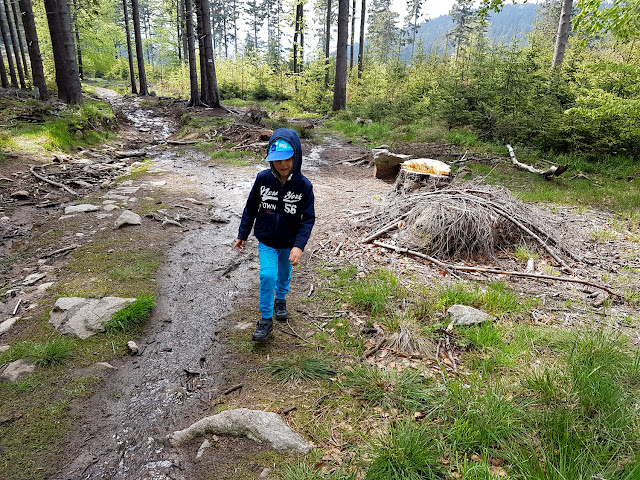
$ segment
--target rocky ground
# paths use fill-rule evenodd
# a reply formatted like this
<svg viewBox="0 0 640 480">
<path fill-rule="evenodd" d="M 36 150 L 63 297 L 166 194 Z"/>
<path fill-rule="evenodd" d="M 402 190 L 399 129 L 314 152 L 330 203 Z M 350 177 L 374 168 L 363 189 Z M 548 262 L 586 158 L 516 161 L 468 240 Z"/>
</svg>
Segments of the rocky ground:
<svg viewBox="0 0 640 480">
<path fill-rule="evenodd" d="M 109 91 L 98 91 L 122 112 L 119 139 L 113 146 L 79 152 L 32 169 L 33 162 L 19 159 L 0 166 L 1 223 L 2 233 L 0 273 L 3 284 L 0 320 L 17 319 L 3 330 L 0 343 L 7 346 L 29 328 L 29 320 L 53 305 L 60 280 L 74 286 L 74 274 L 69 272 L 69 252 L 93 243 L 97 254 L 142 242 L 153 249 L 162 263 L 156 274 L 156 308 L 137 342 L 139 354 L 116 357 L 107 364 L 94 365 L 66 374 L 78 376 L 94 375 L 102 379 L 94 394 L 71 405 L 77 419 L 54 479 L 136 478 L 228 478 L 239 463 L 252 463 L 252 455 L 268 448 L 244 438 L 219 438 L 215 453 L 194 462 L 201 441 L 174 448 L 165 437 L 209 414 L 219 398 L 233 399 L 233 405 L 251 407 L 252 395 L 260 395 L 246 383 L 246 359 L 228 343 L 232 335 L 250 336 L 255 319 L 257 300 L 257 243 L 251 239 L 243 252 L 230 251 L 246 196 L 256 174 L 264 165 L 258 161 L 242 167 L 212 162 L 205 153 L 191 145 L 166 142 L 174 138 L 180 106 L 142 107 Z M 427 263 L 357 242 L 362 234 L 357 221 L 387 196 L 391 185 L 375 178 L 367 165 L 351 166 L 345 161 L 361 159 L 369 152 L 363 147 L 317 136 L 312 142 L 304 141 L 303 170 L 315 186 L 317 222 L 301 266 L 295 269 L 291 297 L 293 329 L 304 337 L 308 319 L 320 313 L 304 302 L 314 294 L 314 267 L 324 263 L 351 263 L 368 272 L 382 263 L 401 275 L 408 272 L 428 285 L 443 275 Z M 522 290 L 546 299 L 534 313 L 542 323 L 581 324 L 581 312 L 565 303 L 577 291 L 561 283 L 520 281 Z M 602 252 L 599 268 L 617 272 L 624 267 L 639 267 L 638 251 L 629 243 L 583 243 L 583 253 L 590 257 Z M 239 119 L 227 132 L 230 141 L 260 150 L 265 128 L 243 123 Z M 628 334 L 636 344 L 640 339 L 633 322 L 623 320 L 638 313 L 628 303 L 614 301 L 608 322 Z M 568 210 L 564 214 L 583 229 L 605 228 L 608 220 L 601 216 L 576 215 Z M 140 225 L 113 226 L 124 210 L 139 211 Z M 276 347 L 295 349 L 295 342 L 288 339 L 283 327 L 273 332 Z M 594 289 L 580 288 L 577 294 L 592 303 L 601 294 Z M 72 192 L 36 177 L 65 178 Z M 141 173 L 115 185 L 113 178 L 144 167 Z M 74 211 L 70 206 L 88 203 L 97 207 L 91 211 Z M 89 280 L 91 287 L 126 297 L 126 291 L 114 292 Z M 75 288 L 79 293 L 89 286 L 84 275 Z M 222 111 L 207 111 L 207 115 L 231 115 Z M 144 208 L 162 203 L 163 209 Z M 510 260 L 512 268 L 524 269 Z M 136 164 L 145 157 L 150 163 Z M 243 384 L 241 391 L 229 390 Z"/>
</svg>

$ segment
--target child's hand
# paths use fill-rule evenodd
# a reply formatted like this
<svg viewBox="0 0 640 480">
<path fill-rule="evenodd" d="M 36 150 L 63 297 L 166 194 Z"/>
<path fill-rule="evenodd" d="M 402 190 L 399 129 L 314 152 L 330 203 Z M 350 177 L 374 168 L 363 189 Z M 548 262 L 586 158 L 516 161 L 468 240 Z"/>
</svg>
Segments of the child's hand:
<svg viewBox="0 0 640 480">
<path fill-rule="evenodd" d="M 245 247 L 246 241 L 244 240 L 236 239 L 235 243 L 233 244 L 232 249 L 233 250 L 237 248 L 242 249 Z"/>
<path fill-rule="evenodd" d="M 293 247 L 290 253 L 289 260 L 292 266 L 297 266 L 299 263 L 301 259 L 302 255 L 302 251 L 301 249 L 297 247 Z"/>
</svg>

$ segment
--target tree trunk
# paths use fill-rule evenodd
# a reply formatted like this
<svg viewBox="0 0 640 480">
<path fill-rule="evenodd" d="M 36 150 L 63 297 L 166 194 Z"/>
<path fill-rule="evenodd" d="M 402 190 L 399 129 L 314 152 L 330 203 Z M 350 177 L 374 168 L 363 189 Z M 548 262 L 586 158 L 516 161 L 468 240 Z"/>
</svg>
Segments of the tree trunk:
<svg viewBox="0 0 640 480">
<path fill-rule="evenodd" d="M 351 24 L 350 47 L 350 53 L 349 57 L 350 59 L 349 66 L 349 70 L 353 70 L 354 60 L 354 53 L 355 31 L 355 27 L 356 11 L 357 5 L 356 0 L 353 0 L 352 7 Z"/>
<path fill-rule="evenodd" d="M 185 22 L 186 18 L 185 0 L 179 0 L 180 8 L 180 13 L 181 17 L 180 22 L 182 34 L 181 34 L 183 58 L 185 63 L 188 63 L 189 56 L 188 41 L 188 34 Z"/>
<path fill-rule="evenodd" d="M 199 97 L 197 69 L 195 49 L 195 42 L 193 24 L 193 9 L 191 0 L 184 0 L 185 10 L 185 15 L 186 31 L 188 47 L 188 58 L 190 70 L 190 101 L 187 107 L 201 106 L 202 103 Z"/>
<path fill-rule="evenodd" d="M 298 41 L 302 26 L 301 21 L 302 8 L 302 4 L 299 0 L 296 4 L 295 19 L 294 29 L 293 48 L 293 70 L 294 74 L 299 73 L 298 64 Z"/>
<path fill-rule="evenodd" d="M 9 82 L 3 56 L 0 53 L 0 85 L 4 88 L 9 88 L 10 85 Z"/>
<path fill-rule="evenodd" d="M 14 61 L 11 55 L 11 45 L 8 33 L 8 27 L 6 23 L 5 18 L 6 17 L 3 13 L 2 2 L 0 2 L 0 30 L 5 48 L 11 81 L 11 86 L 18 88 L 18 83 Z"/>
<path fill-rule="evenodd" d="M 42 101 L 48 99 L 48 93 L 43 68 L 42 59 L 39 47 L 39 43 L 36 28 L 35 21 L 32 9 L 31 0 L 19 0 L 22 19 L 29 55 L 31 65 L 32 77 L 34 88 L 39 90 L 36 94 Z"/>
<path fill-rule="evenodd" d="M 182 50 L 181 46 L 182 42 L 182 34 L 183 30 L 181 20 L 181 4 L 179 0 L 176 3 L 176 18 L 175 16 L 176 24 L 176 29 L 178 44 L 177 49 L 177 53 L 179 64 L 182 64 Z"/>
<path fill-rule="evenodd" d="M 79 30 L 77 20 L 77 11 L 78 7 L 77 4 L 77 0 L 73 0 L 74 11 L 73 14 L 73 22 L 75 38 L 77 54 L 77 58 L 79 75 L 80 79 L 84 79 L 83 71 L 82 52 L 80 43 Z"/>
<path fill-rule="evenodd" d="M 361 17 L 359 37 L 358 62 L 358 76 L 359 80 L 362 76 L 363 66 L 364 37 L 365 23 L 366 0 L 362 0 L 361 11 Z"/>
<path fill-rule="evenodd" d="M 331 20 L 331 0 L 327 0 L 326 26 L 326 30 L 325 31 L 326 35 L 325 40 L 325 78 L 324 85 L 325 89 L 328 88 L 329 80 L 329 74 L 330 52 Z"/>
<path fill-rule="evenodd" d="M 196 19 L 197 23 L 196 27 L 198 42 L 198 55 L 200 71 L 200 97 L 201 101 L 204 105 L 208 105 L 209 102 L 207 86 L 207 78 L 206 61 L 204 43 L 204 36 L 202 10 L 202 0 L 193 0 L 196 14 Z"/>
<path fill-rule="evenodd" d="M 130 75 L 131 91 L 133 94 L 137 94 L 137 89 L 133 59 L 133 55 L 130 34 L 130 30 L 128 17 L 128 13 L 127 0 L 122 0 L 123 8 L 123 13 L 127 45 L 129 69 Z"/>
<path fill-rule="evenodd" d="M 26 89 L 25 79 L 20 57 L 18 41 L 14 24 L 11 5 L 10 5 L 8 0 L 4 0 L 4 4 L 7 22 L 12 45 L 12 48 L 21 88 Z M 10 55 L 9 51 L 7 51 L 7 55 Z"/>
<path fill-rule="evenodd" d="M 29 70 L 24 49 L 24 43 L 20 29 L 22 22 L 19 13 L 18 0 L 13 0 L 12 5 L 14 21 L 16 27 L 16 31 L 20 53 L 22 61 L 24 73 L 26 78 L 29 78 Z"/>
<path fill-rule="evenodd" d="M 562 7 L 555 44 L 552 62 L 552 70 L 553 70 L 561 66 L 563 62 L 564 56 L 568 42 L 569 34 L 571 30 L 571 20 L 573 4 L 573 0 L 563 0 Z"/>
<path fill-rule="evenodd" d="M 56 75 L 56 82 L 58 90 L 58 98 L 63 102 L 69 104 L 78 104 L 82 99 L 82 93 L 76 60 L 76 53 L 71 26 L 71 18 L 69 6 L 66 0 L 44 0 L 44 2 L 51 39 Z"/>
<path fill-rule="evenodd" d="M 234 59 L 237 60 L 238 52 L 238 47 L 237 26 L 237 9 L 236 0 L 233 0 L 233 17 L 234 39 Z"/>
<path fill-rule="evenodd" d="M 138 65 L 138 71 L 140 86 L 139 96 L 147 96 L 149 95 L 146 77 L 144 57 L 144 51 L 142 41 L 140 25 L 140 18 L 138 0 L 131 0 L 132 6 L 132 18 L 134 30 L 137 63 Z"/>
<path fill-rule="evenodd" d="M 334 91 L 332 111 L 344 110 L 346 107 L 347 67 L 347 44 L 348 30 L 349 8 L 349 0 L 338 0 L 338 30 L 337 41 L 336 64 L 336 69 L 334 85 Z"/>
<path fill-rule="evenodd" d="M 211 107 L 217 108 L 221 106 L 215 69 L 214 56 L 210 18 L 210 7 L 209 0 L 200 0 L 202 5 L 203 29 L 204 51 L 205 53 L 207 81 L 206 85 L 208 102 L 206 103 Z"/>
</svg>

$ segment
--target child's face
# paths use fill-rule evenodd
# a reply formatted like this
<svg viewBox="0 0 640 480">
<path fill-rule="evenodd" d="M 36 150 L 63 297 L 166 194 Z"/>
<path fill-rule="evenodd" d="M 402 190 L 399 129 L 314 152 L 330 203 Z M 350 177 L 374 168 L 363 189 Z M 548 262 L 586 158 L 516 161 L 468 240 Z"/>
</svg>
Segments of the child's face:
<svg viewBox="0 0 640 480">
<path fill-rule="evenodd" d="M 273 161 L 273 165 L 279 175 L 281 179 L 286 179 L 291 172 L 293 167 L 293 161 L 294 163 L 293 156 L 289 159 Z"/>
</svg>

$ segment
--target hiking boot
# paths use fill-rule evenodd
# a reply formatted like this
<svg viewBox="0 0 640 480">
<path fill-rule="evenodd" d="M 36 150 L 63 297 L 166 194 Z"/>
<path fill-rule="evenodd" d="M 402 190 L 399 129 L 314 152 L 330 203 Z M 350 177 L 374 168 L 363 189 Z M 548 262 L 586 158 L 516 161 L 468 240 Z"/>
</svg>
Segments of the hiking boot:
<svg viewBox="0 0 640 480">
<path fill-rule="evenodd" d="M 277 321 L 284 321 L 288 320 L 288 312 L 286 306 L 286 300 L 282 299 L 275 299 L 275 317 Z"/>
<path fill-rule="evenodd" d="M 267 319 L 263 318 L 257 322 L 257 327 L 255 331 L 252 336 L 252 341 L 263 341 L 267 339 L 268 334 L 272 331 L 273 327 L 273 322 L 271 318 Z"/>
</svg>

